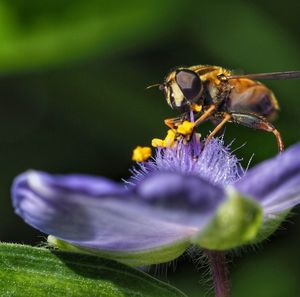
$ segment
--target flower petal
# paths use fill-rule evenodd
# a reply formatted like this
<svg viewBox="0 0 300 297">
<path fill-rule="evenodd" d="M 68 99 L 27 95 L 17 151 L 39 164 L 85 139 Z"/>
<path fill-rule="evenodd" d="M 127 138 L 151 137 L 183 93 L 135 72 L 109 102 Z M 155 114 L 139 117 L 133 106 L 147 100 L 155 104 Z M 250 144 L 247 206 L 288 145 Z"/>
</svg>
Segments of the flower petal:
<svg viewBox="0 0 300 297">
<path fill-rule="evenodd" d="M 300 203 L 300 144 L 296 144 L 281 154 L 272 159 L 266 161 L 261 164 L 256 166 L 247 172 L 243 179 L 242 179 L 235 184 L 236 187 L 240 192 L 257 199 L 262 204 L 265 215 L 270 214 L 274 214 L 283 212 L 291 208 Z"/>
<path fill-rule="evenodd" d="M 174 222 L 200 229 L 209 221 L 225 197 L 224 189 L 216 185 L 211 184 L 209 181 L 199 177 L 191 175 L 181 175 L 174 173 L 164 173 L 160 172 L 148 177 L 139 183 L 134 190 L 136 194 L 148 204 L 159 209 L 168 209 L 168 213 L 164 214 L 166 219 L 170 222 Z"/>
<path fill-rule="evenodd" d="M 112 250 L 138 250 L 151 248 L 170 243 L 188 237 L 194 229 L 189 228 L 148 216 L 149 210 L 144 211 L 145 205 L 136 203 L 137 199 L 123 194 L 122 187 L 104 179 L 89 178 L 77 176 L 78 184 L 71 182 L 74 177 L 66 176 L 52 176 L 42 173 L 30 171 L 17 178 L 13 188 L 13 198 L 16 211 L 26 222 L 43 232 L 54 235 L 64 240 L 92 248 Z M 96 182 L 97 186 L 92 184 Z"/>
</svg>

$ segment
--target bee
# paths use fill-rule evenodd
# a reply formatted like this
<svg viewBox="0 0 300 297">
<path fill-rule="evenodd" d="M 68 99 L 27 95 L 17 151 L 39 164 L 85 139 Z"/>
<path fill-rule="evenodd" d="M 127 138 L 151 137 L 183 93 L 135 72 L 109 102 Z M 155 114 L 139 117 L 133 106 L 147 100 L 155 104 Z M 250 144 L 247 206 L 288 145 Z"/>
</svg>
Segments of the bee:
<svg viewBox="0 0 300 297">
<path fill-rule="evenodd" d="M 227 122 L 231 122 L 252 128 L 272 132 L 275 136 L 277 141 L 279 153 L 284 150 L 284 145 L 279 131 L 270 123 L 275 117 L 279 109 L 278 101 L 272 91 L 255 79 L 285 79 L 300 78 L 300 71 L 293 71 L 239 75 L 235 75 L 230 71 L 219 66 L 203 65 L 187 67 L 179 67 L 169 73 L 162 84 L 152 85 L 158 86 L 163 93 L 167 102 L 171 108 L 179 111 L 181 115 L 176 118 L 166 119 L 164 123 L 173 129 L 185 120 L 189 118 L 190 113 L 193 111 L 195 117 L 194 128 L 206 120 L 212 120 L 216 126 L 206 139 L 206 143 L 215 135 L 220 131 Z"/>
</svg>

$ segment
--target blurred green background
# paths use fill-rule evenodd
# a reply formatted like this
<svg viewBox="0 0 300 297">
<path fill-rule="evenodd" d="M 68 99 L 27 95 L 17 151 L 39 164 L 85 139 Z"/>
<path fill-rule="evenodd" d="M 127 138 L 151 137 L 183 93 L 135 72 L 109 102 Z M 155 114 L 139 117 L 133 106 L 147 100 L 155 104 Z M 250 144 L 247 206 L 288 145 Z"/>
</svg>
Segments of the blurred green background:
<svg viewBox="0 0 300 297">
<path fill-rule="evenodd" d="M 79 172 L 106 176 L 118 180 L 129 175 L 128 169 L 132 164 L 130 159 L 132 150 L 137 144 L 148 145 L 153 137 L 163 137 L 166 130 L 162 119 L 176 115 L 167 105 L 159 91 L 155 89 L 145 90 L 146 85 L 162 81 L 165 74 L 175 66 L 202 64 L 213 64 L 250 73 L 300 69 L 300 28 L 299 23 L 300 1 L 271 2 L 264 1 L 185 1 L 167 0 L 140 1 L 26 0 L 0 0 L 0 183 L 1 211 L 0 240 L 36 244 L 44 240 L 44 236 L 23 223 L 13 212 L 10 200 L 10 186 L 14 176 L 29 168 L 33 168 L 56 173 Z M 280 297 L 300 296 L 300 211 L 296 208 L 294 217 L 269 241 L 260 246 L 233 257 L 231 263 L 233 296 Z M 264 82 L 277 94 L 282 109 L 276 124 L 287 146 L 300 141 L 300 80 Z M 277 154 L 276 139 L 270 134 L 228 124 L 226 130 L 226 142 L 236 139 L 233 148 L 248 143 L 237 152 L 245 167 L 251 155 L 255 154 L 252 165 Z M 185 258 L 179 260 L 176 271 L 165 266 L 158 268 L 156 274 L 184 291 L 191 296 L 211 296 L 205 287 L 204 268 L 197 272 L 195 263 Z M 211 124 L 202 125 L 202 134 L 212 128 Z"/>
</svg>

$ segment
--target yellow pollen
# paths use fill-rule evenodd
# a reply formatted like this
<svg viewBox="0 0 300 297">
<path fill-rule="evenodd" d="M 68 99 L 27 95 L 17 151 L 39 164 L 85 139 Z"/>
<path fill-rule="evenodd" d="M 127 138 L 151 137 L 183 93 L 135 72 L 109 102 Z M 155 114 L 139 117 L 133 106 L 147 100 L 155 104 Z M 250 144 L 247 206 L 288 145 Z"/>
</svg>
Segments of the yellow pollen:
<svg viewBox="0 0 300 297">
<path fill-rule="evenodd" d="M 156 138 L 154 138 L 153 140 L 152 138 L 152 143 L 151 143 L 153 147 L 164 147 L 164 140 Z"/>
<path fill-rule="evenodd" d="M 152 146 L 155 147 L 171 147 L 174 143 L 176 139 L 176 132 L 174 130 L 170 129 L 169 131 L 168 129 L 167 135 L 164 140 L 157 138 L 152 139 Z"/>
<path fill-rule="evenodd" d="M 164 141 L 164 146 L 167 147 L 171 147 L 174 143 L 176 138 L 176 134 L 171 128 L 169 131 L 168 129 L 167 135 Z"/>
<path fill-rule="evenodd" d="M 194 123 L 188 121 L 184 121 L 183 123 L 178 126 L 177 132 L 183 135 L 190 135 L 193 131 L 194 127 Z"/>
<path fill-rule="evenodd" d="M 139 146 L 135 148 L 132 155 L 132 160 L 138 162 L 142 162 L 147 160 L 152 155 L 152 151 L 150 147 L 143 147 Z"/>
<path fill-rule="evenodd" d="M 199 111 L 200 113 L 202 109 L 202 105 L 194 104 L 192 104 L 192 110 L 198 113 Z"/>
</svg>

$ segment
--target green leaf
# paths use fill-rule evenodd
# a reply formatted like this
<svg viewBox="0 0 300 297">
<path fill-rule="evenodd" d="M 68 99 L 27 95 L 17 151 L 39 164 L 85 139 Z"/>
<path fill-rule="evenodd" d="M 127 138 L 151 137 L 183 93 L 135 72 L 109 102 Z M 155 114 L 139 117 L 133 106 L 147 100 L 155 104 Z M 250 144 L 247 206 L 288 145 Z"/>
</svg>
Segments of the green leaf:
<svg viewBox="0 0 300 297">
<path fill-rule="evenodd" d="M 228 188 L 228 197 L 224 203 L 219 208 L 215 216 L 205 229 L 204 229 L 194 241 L 202 247 L 213 250 L 226 250 L 244 245 L 249 243 L 255 239 L 262 225 L 263 218 L 261 206 L 254 200 L 243 196 L 232 188 Z"/>
<path fill-rule="evenodd" d="M 172 0 L 164 1 L 155 0 L 150 3 L 143 3 L 137 0 L 123 2 L 91 0 L 87 3 L 80 0 L 55 1 L 51 0 L 39 1 L 35 0 L 29 1 L 12 1 L 6 0 L 0 2 L 0 71 L 7 71 L 17 70 L 65 63 L 67 61 L 76 61 L 81 58 L 96 54 L 104 56 L 110 55 L 114 52 L 118 52 L 130 49 L 134 49 L 141 44 L 148 43 L 150 39 L 155 39 L 174 23 L 175 15 L 179 16 L 179 12 L 174 9 L 179 5 L 173 5 Z"/>
<path fill-rule="evenodd" d="M 86 255 L 32 247 L 28 246 L 2 243 L 0 246 L 0 296 L 36 296 L 101 296 L 105 297 L 112 296 L 121 297 L 130 296 L 143 297 L 141 296 L 154 297 L 160 296 L 169 297 L 183 297 L 185 295 L 176 289 L 144 273 L 114 261 Z"/>
</svg>

